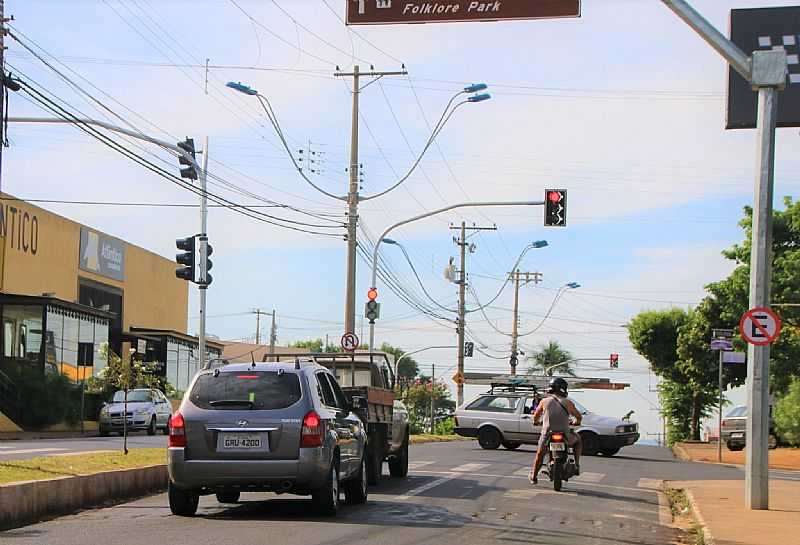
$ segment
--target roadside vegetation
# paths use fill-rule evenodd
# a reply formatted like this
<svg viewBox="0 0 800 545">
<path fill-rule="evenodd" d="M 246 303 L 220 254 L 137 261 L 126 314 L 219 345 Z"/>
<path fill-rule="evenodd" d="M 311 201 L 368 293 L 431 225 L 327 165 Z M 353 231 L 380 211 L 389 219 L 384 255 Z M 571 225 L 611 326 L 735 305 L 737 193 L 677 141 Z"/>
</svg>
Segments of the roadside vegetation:
<svg viewBox="0 0 800 545">
<path fill-rule="evenodd" d="M 107 471 L 138 468 L 166 463 L 166 450 L 162 448 L 144 448 L 131 450 L 127 456 L 121 452 L 106 452 L 82 453 L 34 458 L 23 460 L 0 461 L 0 484 L 23 481 L 53 479 L 63 477 L 92 474 Z"/>
<path fill-rule="evenodd" d="M 708 294 L 696 307 L 687 309 L 675 307 L 670 309 L 644 311 L 631 320 L 628 329 L 631 345 L 649 362 L 653 372 L 660 377 L 659 394 L 663 412 L 669 423 L 669 443 L 700 439 L 700 422 L 715 410 L 718 402 L 718 354 L 709 347 L 713 329 L 737 329 L 741 315 L 749 308 L 749 287 L 752 208 L 746 207 L 740 224 L 744 235 L 742 243 L 723 251 L 722 255 L 735 263 L 736 267 L 728 277 L 705 287 Z M 783 414 L 788 415 L 779 431 L 789 431 L 795 442 L 799 440 L 797 419 L 800 391 L 789 389 L 793 381 L 800 379 L 800 368 L 796 363 L 800 358 L 800 307 L 780 305 L 796 303 L 800 285 L 800 205 L 787 196 L 784 200 L 785 210 L 775 210 L 773 226 L 773 264 L 772 301 L 784 323 L 783 331 L 771 349 L 770 384 L 778 399 L 789 397 L 793 400 L 784 404 Z M 744 384 L 746 373 L 745 365 L 725 365 L 723 382 L 726 389 Z M 745 351 L 746 345 L 738 335 L 734 338 L 734 350 Z M 790 423 L 794 414 L 794 428 Z"/>
<path fill-rule="evenodd" d="M 678 540 L 678 545 L 706 545 L 703 529 L 702 525 L 697 521 L 685 490 L 665 487 L 664 492 L 669 501 L 674 524 L 681 531 Z"/>
</svg>

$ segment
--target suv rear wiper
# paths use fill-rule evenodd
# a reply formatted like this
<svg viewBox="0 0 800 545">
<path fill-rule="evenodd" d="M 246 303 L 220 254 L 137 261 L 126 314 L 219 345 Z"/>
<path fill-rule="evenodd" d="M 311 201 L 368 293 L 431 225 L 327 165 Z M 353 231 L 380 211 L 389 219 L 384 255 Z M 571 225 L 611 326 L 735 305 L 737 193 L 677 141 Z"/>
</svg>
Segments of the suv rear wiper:
<svg viewBox="0 0 800 545">
<path fill-rule="evenodd" d="M 224 399 L 220 400 L 209 401 L 209 405 L 216 407 L 217 406 L 226 406 L 249 405 L 250 410 L 254 408 L 254 402 L 250 400 L 246 399 Z"/>
</svg>

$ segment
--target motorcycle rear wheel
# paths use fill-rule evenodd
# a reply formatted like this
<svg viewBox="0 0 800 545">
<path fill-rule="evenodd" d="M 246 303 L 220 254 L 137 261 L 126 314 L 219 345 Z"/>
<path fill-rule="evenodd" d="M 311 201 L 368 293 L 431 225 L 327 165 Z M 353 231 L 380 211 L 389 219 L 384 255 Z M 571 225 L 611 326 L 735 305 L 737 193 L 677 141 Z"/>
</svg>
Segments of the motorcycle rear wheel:
<svg viewBox="0 0 800 545">
<path fill-rule="evenodd" d="M 562 472 L 563 468 L 561 463 L 557 462 L 552 465 L 552 478 L 554 490 L 558 492 L 562 491 Z"/>
</svg>

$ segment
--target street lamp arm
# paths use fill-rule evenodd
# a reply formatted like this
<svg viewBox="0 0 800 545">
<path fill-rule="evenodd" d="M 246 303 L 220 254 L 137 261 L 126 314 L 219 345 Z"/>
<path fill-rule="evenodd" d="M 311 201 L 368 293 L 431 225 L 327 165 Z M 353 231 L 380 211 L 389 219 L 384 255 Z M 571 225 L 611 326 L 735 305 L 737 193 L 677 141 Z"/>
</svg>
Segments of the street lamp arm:
<svg viewBox="0 0 800 545">
<path fill-rule="evenodd" d="M 17 123 L 37 123 L 60 124 L 80 124 L 96 126 L 134 138 L 154 144 L 179 154 L 183 157 L 190 161 L 198 172 L 202 170 L 193 156 L 175 144 L 151 137 L 138 131 L 129 130 L 106 122 L 89 118 L 82 118 L 68 119 L 57 117 L 9 117 L 6 121 Z"/>
<path fill-rule="evenodd" d="M 395 362 L 395 377 L 399 377 L 398 372 L 399 367 L 399 363 L 404 359 L 410 356 L 420 353 L 424 351 L 435 349 L 452 349 L 458 347 L 453 345 L 449 345 L 447 346 L 431 346 L 415 350 L 408 352 L 404 352 Z"/>
<path fill-rule="evenodd" d="M 469 207 L 504 206 L 540 206 L 545 204 L 544 201 L 498 201 L 494 202 L 490 201 L 459 203 L 431 211 L 403 220 L 392 225 L 385 229 L 376 242 L 373 250 L 371 287 L 376 287 L 377 267 L 378 254 L 381 242 L 392 231 L 397 228 L 407 224 L 455 209 Z"/>
<path fill-rule="evenodd" d="M 302 178 L 315 189 L 321 193 L 336 200 L 347 201 L 348 196 L 339 196 L 329 192 L 314 183 L 303 171 L 302 167 L 299 166 L 289 147 L 276 116 L 267 97 L 259 93 L 255 94 L 259 101 L 288 155 L 293 164 Z"/>
<path fill-rule="evenodd" d="M 457 104 L 447 113 L 455 98 L 463 94 L 463 90 L 452 97 L 444 111 L 442 117 L 433 130 L 428 140 L 415 161 L 405 175 L 394 184 L 382 192 L 369 196 L 360 197 L 358 200 L 365 201 L 380 197 L 394 190 L 406 181 L 416 169 L 422 159 L 439 134 L 452 116 L 459 107 L 469 102 L 469 100 L 465 100 Z"/>
<path fill-rule="evenodd" d="M 749 56 L 720 32 L 711 24 L 685 0 L 662 0 L 663 3 L 696 32 L 714 49 L 725 58 L 736 71 L 749 82 L 752 78 L 752 62 Z"/>
</svg>

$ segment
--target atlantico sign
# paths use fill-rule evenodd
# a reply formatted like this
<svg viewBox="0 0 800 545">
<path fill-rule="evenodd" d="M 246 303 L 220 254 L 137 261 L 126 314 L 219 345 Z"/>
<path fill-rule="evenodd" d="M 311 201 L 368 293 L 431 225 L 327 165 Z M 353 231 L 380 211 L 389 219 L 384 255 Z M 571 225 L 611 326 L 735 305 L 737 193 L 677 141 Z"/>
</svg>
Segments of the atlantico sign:
<svg viewBox="0 0 800 545">
<path fill-rule="evenodd" d="M 348 0 L 347 24 L 354 25 L 419 23 L 436 22 L 491 21 L 504 20 L 579 17 L 581 12 L 581 0 L 521 0 L 467 1 L 443 0 L 436 1 L 428 0 Z"/>
</svg>

